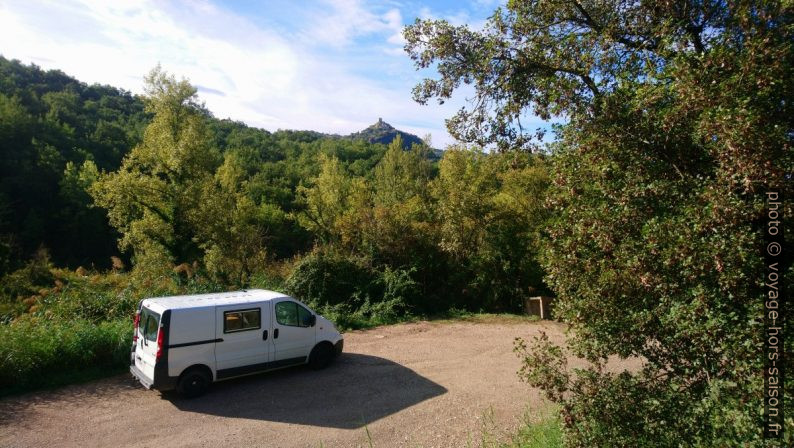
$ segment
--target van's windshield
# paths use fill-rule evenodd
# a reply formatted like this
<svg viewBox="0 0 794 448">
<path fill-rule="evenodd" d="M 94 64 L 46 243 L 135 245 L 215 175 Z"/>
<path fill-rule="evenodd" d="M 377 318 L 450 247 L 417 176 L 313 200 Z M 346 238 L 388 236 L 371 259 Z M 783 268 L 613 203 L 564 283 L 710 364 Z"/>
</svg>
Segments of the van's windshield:
<svg viewBox="0 0 794 448">
<path fill-rule="evenodd" d="M 146 308 L 142 308 L 140 316 L 140 330 L 145 340 L 150 341 L 156 341 L 160 319 L 160 315 Z"/>
</svg>

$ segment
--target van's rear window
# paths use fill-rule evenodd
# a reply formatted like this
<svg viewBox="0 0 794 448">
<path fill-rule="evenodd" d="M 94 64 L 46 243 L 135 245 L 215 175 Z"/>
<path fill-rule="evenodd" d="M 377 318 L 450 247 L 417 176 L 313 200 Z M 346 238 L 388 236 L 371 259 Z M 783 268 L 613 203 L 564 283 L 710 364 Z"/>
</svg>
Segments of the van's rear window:
<svg viewBox="0 0 794 448">
<path fill-rule="evenodd" d="M 140 322 L 141 322 L 140 326 L 143 337 L 148 341 L 156 341 L 160 319 L 161 315 L 146 308 L 143 308 L 141 312 Z"/>
</svg>

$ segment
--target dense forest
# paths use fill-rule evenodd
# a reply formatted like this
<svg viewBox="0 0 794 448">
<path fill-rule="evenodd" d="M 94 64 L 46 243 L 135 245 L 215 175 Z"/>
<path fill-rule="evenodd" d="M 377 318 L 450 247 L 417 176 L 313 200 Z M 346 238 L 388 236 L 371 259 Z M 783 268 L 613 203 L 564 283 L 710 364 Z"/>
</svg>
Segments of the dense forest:
<svg viewBox="0 0 794 448">
<path fill-rule="evenodd" d="M 9 391 L 71 381 L 40 374 L 52 370 L 75 373 L 123 367 L 127 360 L 131 313 L 140 297 L 262 286 L 289 291 L 346 328 L 461 311 L 516 311 L 528 295 L 555 294 L 557 315 L 571 330 L 567 347 L 556 346 L 545 338 L 515 343 L 524 364 L 519 375 L 559 405 L 565 445 L 579 447 L 770 446 L 763 436 L 764 367 L 765 245 L 767 192 L 794 197 L 790 174 L 794 169 L 794 21 L 788 2 L 510 2 L 477 31 L 440 20 L 419 20 L 405 28 L 406 50 L 417 67 L 436 73 L 414 88 L 416 102 L 445 101 L 464 83 L 474 90 L 473 102 L 446 122 L 450 133 L 462 143 L 440 152 L 378 120 L 371 128 L 344 138 L 307 131 L 268 132 L 211 116 L 189 82 L 155 68 L 145 77 L 143 97 L 103 86 L 88 86 L 61 73 L 0 59 L 0 388 Z M 530 113 L 545 119 L 563 118 L 551 144 L 523 127 L 520 119 Z M 609 372 L 605 362 L 612 356 L 642 358 L 644 366 L 637 372 Z M 789 251 L 780 256 L 780 283 L 793 279 Z M 568 352 L 588 361 L 586 368 L 568 369 Z M 780 224 L 789 247 L 794 247 L 791 219 Z M 792 331 L 785 333 L 786 365 L 791 366 Z M 793 214 L 790 200 L 779 207 L 783 217 Z M 790 445 L 794 418 L 784 418 Z"/>
<path fill-rule="evenodd" d="M 46 249 L 55 264 L 75 268 L 81 266 L 102 269 L 110 267 L 110 256 L 118 256 L 127 260 L 131 254 L 119 251 L 116 242 L 120 235 L 107 223 L 106 212 L 91 207 L 92 201 L 86 190 L 86 169 L 108 172 L 117 170 L 126 154 L 142 140 L 145 127 L 153 115 L 144 110 L 144 99 L 108 86 L 86 85 L 58 71 L 44 71 L 0 57 L 0 100 L 2 104 L 2 184 L 0 188 L 0 231 L 3 246 L 0 261 L 0 274 L 18 269 L 41 248 Z M 280 131 L 272 133 L 229 120 L 216 119 L 200 105 L 196 105 L 204 116 L 211 135 L 213 148 L 220 154 L 233 153 L 250 172 L 246 180 L 258 202 L 266 197 L 268 202 L 288 214 L 297 207 L 295 188 L 318 172 L 317 155 L 321 152 L 335 157 L 355 175 L 362 176 L 369 172 L 385 151 L 385 146 L 367 143 L 389 143 L 399 134 L 408 150 L 413 143 L 423 144 L 418 137 L 394 129 L 382 121 L 348 138 L 309 131 Z M 288 257 L 305 250 L 311 238 L 294 225 L 293 234 L 269 235 L 275 241 L 268 247 L 276 257 Z M 437 159 L 437 149 L 428 153 Z"/>
<path fill-rule="evenodd" d="M 52 281 L 27 274 L 36 263 L 74 269 L 125 271 L 128 265 L 137 277 L 166 276 L 212 282 L 218 288 L 249 287 L 252 277 L 272 274 L 272 266 L 292 266 L 301 275 L 289 276 L 289 286 L 308 300 L 320 300 L 323 305 L 349 303 L 351 296 L 365 303 L 379 302 L 396 287 L 412 288 L 402 306 L 421 312 L 440 312 L 452 306 L 477 309 L 517 309 L 521 297 L 543 285 L 533 256 L 543 190 L 548 181 L 542 158 L 525 155 L 487 155 L 476 150 L 452 150 L 439 164 L 438 153 L 416 137 L 396 130 L 379 119 L 372 127 L 346 138 L 307 131 L 280 131 L 272 133 L 233 121 L 216 119 L 198 102 L 195 88 L 156 69 L 146 77 L 146 97 L 137 97 L 110 87 L 88 86 L 57 71 L 45 71 L 2 58 L 4 115 L 2 196 L 6 212 L 2 225 L 5 320 L 12 319 L 36 305 L 23 303 Z M 525 187 L 538 193 L 531 199 L 522 198 Z"/>
<path fill-rule="evenodd" d="M 0 271 L 4 274 L 19 268 L 40 246 L 48 249 L 58 264 L 73 266 L 98 262 L 106 266 L 110 256 L 116 253 L 115 235 L 106 223 L 105 212 L 89 209 L 90 201 L 84 188 L 80 187 L 76 169 L 89 159 L 101 170 L 114 170 L 119 166 L 123 157 L 139 139 L 147 118 L 140 99 L 112 87 L 83 84 L 57 71 L 44 71 L 0 58 L 0 135 L 1 143 L 0 172 Z"/>
</svg>

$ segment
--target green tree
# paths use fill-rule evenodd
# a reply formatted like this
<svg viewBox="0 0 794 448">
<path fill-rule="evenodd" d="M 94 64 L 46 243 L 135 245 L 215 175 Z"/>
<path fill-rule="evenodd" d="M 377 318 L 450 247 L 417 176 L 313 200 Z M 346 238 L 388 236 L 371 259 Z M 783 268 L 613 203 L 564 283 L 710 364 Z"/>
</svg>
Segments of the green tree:
<svg viewBox="0 0 794 448">
<path fill-rule="evenodd" d="M 97 205 L 107 209 L 110 222 L 121 234 L 120 248 L 132 250 L 135 257 L 154 258 L 170 262 L 191 262 L 200 258 L 202 254 L 195 242 L 189 214 L 200 207 L 204 185 L 210 181 L 219 159 L 206 125 L 206 116 L 196 97 L 196 89 L 184 80 L 178 81 L 157 67 L 145 79 L 146 111 L 154 116 L 144 132 L 143 141 L 125 157 L 118 171 L 101 175 L 90 191 Z"/>
<path fill-rule="evenodd" d="M 401 203 L 416 197 L 429 197 L 428 184 L 432 175 L 432 167 L 426 156 L 426 152 L 428 148 L 417 145 L 410 150 L 403 150 L 402 138 L 398 135 L 389 145 L 386 152 L 375 168 L 374 177 L 375 203 L 380 206 L 387 207 Z"/>
<path fill-rule="evenodd" d="M 596 2 L 510 1 L 506 9 L 497 11 L 481 33 L 439 21 L 419 21 L 406 30 L 407 48 L 420 68 L 436 65 L 440 77 L 420 84 L 415 91 L 416 100 L 447 99 L 462 82 L 475 85 L 475 103 L 448 121 L 451 133 L 465 140 L 497 145 L 504 150 L 533 147 L 519 120 L 525 114 L 566 117 L 553 150 L 554 172 L 549 204 L 553 213 L 543 260 L 548 282 L 558 296 L 557 313 L 573 327 L 570 349 L 594 364 L 573 374 L 546 366 L 564 366 L 561 351 L 542 339 L 532 346 L 517 346 L 525 361 L 522 376 L 561 403 L 568 446 L 761 446 L 764 354 L 762 347 L 764 202 L 766 191 L 782 189 L 787 198 L 793 191 L 782 177 L 794 168 L 791 146 L 794 55 L 791 3 L 774 1 Z M 645 362 L 639 372 L 610 373 L 602 367 L 609 355 L 640 357 Z M 794 431 L 794 419 L 786 419 L 788 435 Z M 784 229 L 791 247 L 791 222 Z M 790 266 L 783 275 L 791 282 Z M 792 214 L 790 202 L 783 214 Z"/>
<path fill-rule="evenodd" d="M 548 185 L 548 174 L 541 159 L 527 154 L 488 154 L 478 150 L 462 149 L 449 149 L 441 160 L 438 178 L 433 182 L 433 192 L 436 200 L 437 228 L 440 234 L 439 247 L 451 256 L 455 263 L 461 267 L 458 275 L 465 274 L 469 298 L 469 306 L 495 310 L 517 310 L 527 295 L 544 289 L 537 257 L 540 250 L 539 231 L 545 223 L 546 215 L 544 206 L 545 192 Z"/>
<path fill-rule="evenodd" d="M 340 162 L 336 157 L 321 154 L 319 158 L 320 172 L 318 176 L 312 179 L 311 186 L 307 187 L 302 185 L 298 187 L 298 199 L 305 208 L 298 217 L 300 224 L 313 233 L 323 243 L 337 242 L 340 238 L 338 227 L 339 221 L 348 209 L 349 202 L 354 183 Z"/>
<path fill-rule="evenodd" d="M 367 243 L 376 248 L 379 258 L 396 267 L 419 264 L 424 254 L 434 242 L 430 226 L 433 218 L 430 191 L 430 182 L 433 174 L 431 165 L 426 156 L 427 148 L 416 145 L 410 150 L 404 150 L 401 137 L 397 136 L 390 144 L 386 152 L 374 170 L 374 177 L 372 183 L 372 199 L 370 220 L 360 218 L 359 222 L 371 224 L 364 233 L 368 240 Z"/>
<path fill-rule="evenodd" d="M 245 192 L 247 177 L 239 158 L 235 153 L 227 153 L 223 164 L 217 171 L 213 179 L 203 185 L 200 204 L 189 216 L 191 225 L 195 232 L 195 240 L 204 252 L 204 264 L 209 272 L 224 284 L 231 284 L 241 288 L 246 285 L 251 275 L 263 269 L 268 257 L 267 240 L 285 226 L 288 219 L 285 213 L 278 207 L 268 203 L 258 205 Z"/>
<path fill-rule="evenodd" d="M 439 176 L 434 185 L 434 192 L 438 201 L 437 212 L 439 216 L 441 237 L 440 246 L 454 257 L 460 260 L 473 256 L 485 238 L 486 228 L 494 218 L 492 200 L 499 187 L 497 176 L 498 168 L 494 162 L 494 158 L 479 150 L 460 150 L 452 149 L 447 151 L 440 164 Z"/>
</svg>

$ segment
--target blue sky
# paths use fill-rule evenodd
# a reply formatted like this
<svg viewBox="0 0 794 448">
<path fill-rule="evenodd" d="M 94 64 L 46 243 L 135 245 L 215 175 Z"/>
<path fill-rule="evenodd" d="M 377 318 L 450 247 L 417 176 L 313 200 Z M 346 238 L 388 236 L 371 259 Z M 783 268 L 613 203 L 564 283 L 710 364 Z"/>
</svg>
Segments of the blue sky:
<svg viewBox="0 0 794 448">
<path fill-rule="evenodd" d="M 5 0 L 0 2 L 0 55 L 50 69 L 55 67 L 83 81 L 114 85 L 140 94 L 143 75 L 159 62 L 168 72 L 187 78 L 199 88 L 199 95 L 216 117 L 236 119 L 264 129 L 306 129 L 343 134 L 357 131 L 375 122 L 380 117 L 398 128 L 423 136 L 431 134 L 434 147 L 444 147 L 453 142 L 444 129 L 444 121 L 464 104 L 466 91 L 441 107 L 434 103 L 422 107 L 411 100 L 411 87 L 433 72 L 417 72 L 403 50 L 402 27 L 418 18 L 442 18 L 479 29 L 501 1 L 497 0 L 426 1 L 396 0 L 358 1 L 354 0 L 190 1 L 53 1 Z"/>
</svg>

